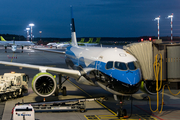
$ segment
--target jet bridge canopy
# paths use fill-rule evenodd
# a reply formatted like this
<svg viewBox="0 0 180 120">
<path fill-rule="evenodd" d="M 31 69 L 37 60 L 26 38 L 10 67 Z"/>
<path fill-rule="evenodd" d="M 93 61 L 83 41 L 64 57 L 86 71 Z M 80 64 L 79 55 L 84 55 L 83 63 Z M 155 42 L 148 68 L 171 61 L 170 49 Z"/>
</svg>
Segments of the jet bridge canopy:
<svg viewBox="0 0 180 120">
<path fill-rule="evenodd" d="M 141 66 L 142 75 L 144 80 L 155 80 L 155 77 L 153 65 L 155 61 L 155 56 L 157 55 L 161 55 L 162 57 L 162 80 L 165 81 L 176 83 L 177 83 L 174 88 L 176 88 L 180 89 L 180 72 L 179 74 L 180 68 L 180 42 L 172 42 L 174 41 L 168 42 L 163 42 L 160 38 L 160 40 L 147 41 L 136 43 L 129 44 L 125 46 L 123 46 L 123 49 L 135 56 L 138 60 Z M 159 56 L 157 59 L 158 63 L 161 59 Z"/>
</svg>

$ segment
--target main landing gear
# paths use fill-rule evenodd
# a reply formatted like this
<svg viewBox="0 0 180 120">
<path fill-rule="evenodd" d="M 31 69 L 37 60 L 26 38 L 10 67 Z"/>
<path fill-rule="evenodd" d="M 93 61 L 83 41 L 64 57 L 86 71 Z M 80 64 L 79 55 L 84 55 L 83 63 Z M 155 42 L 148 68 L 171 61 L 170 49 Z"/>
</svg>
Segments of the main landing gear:
<svg viewBox="0 0 180 120">
<path fill-rule="evenodd" d="M 117 102 L 118 100 L 119 107 L 117 111 L 117 117 L 122 117 L 127 118 L 128 116 L 127 117 L 127 113 L 126 109 L 123 109 L 124 101 L 124 99 L 128 98 L 125 96 L 120 96 L 114 95 L 114 98 Z"/>
<path fill-rule="evenodd" d="M 59 96 L 58 95 L 60 91 L 64 97 L 65 96 L 67 95 L 66 92 L 66 87 L 64 85 L 62 88 L 62 84 L 70 78 L 68 77 L 63 77 L 65 79 L 62 83 L 62 75 L 60 73 L 59 75 L 59 86 L 58 84 L 57 88 L 55 92 L 55 96 Z"/>
</svg>

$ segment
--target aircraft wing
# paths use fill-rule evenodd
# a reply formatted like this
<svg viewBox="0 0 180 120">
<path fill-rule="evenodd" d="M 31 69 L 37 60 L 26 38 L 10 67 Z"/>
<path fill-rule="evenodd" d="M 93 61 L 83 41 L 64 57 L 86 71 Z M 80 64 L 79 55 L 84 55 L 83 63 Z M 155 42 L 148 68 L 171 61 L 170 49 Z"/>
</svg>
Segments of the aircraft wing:
<svg viewBox="0 0 180 120">
<path fill-rule="evenodd" d="M 10 44 L 5 41 L 0 41 L 0 44 L 1 46 L 8 45 Z"/>
<path fill-rule="evenodd" d="M 53 73 L 65 75 L 71 77 L 75 79 L 78 79 L 81 75 L 80 71 L 76 70 L 66 69 L 62 68 L 50 67 L 35 65 L 27 64 L 20 63 L 10 62 L 0 61 L 0 64 L 8 65 L 12 66 L 21 67 L 23 68 L 24 66 L 24 68 L 37 69 L 42 72 L 53 72 Z"/>
</svg>

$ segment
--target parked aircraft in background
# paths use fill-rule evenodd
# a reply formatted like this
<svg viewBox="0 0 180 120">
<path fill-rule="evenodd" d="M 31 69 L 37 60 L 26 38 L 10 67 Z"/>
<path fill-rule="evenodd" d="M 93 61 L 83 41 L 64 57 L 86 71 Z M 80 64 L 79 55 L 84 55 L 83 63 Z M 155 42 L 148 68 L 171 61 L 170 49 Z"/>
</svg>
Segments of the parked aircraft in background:
<svg viewBox="0 0 180 120">
<path fill-rule="evenodd" d="M 23 47 L 26 46 L 34 46 L 35 44 L 29 41 L 13 41 L 15 40 L 11 41 L 6 41 L 1 35 L 0 39 L 1 37 L 0 45 L 5 47 L 5 52 L 8 52 L 6 51 L 7 47 L 11 47 L 12 51 L 15 52 L 19 46 L 19 49 L 21 47 L 23 51 Z"/>
<path fill-rule="evenodd" d="M 57 43 L 48 43 L 47 46 L 57 46 Z"/>
<path fill-rule="evenodd" d="M 90 46 L 94 46 L 99 45 L 100 41 L 101 38 L 97 38 L 95 42 L 93 42 L 93 38 L 89 38 L 89 41 L 87 42 L 81 42 L 79 43 L 78 41 L 78 45 Z"/>
<path fill-rule="evenodd" d="M 120 101 L 120 107 L 117 112 L 119 116 L 126 116 L 126 109 L 122 109 L 124 99 L 128 97 L 137 92 L 140 88 L 141 82 L 141 72 L 140 67 L 136 58 L 122 49 L 116 48 L 91 47 L 89 46 L 78 46 L 76 35 L 73 15 L 72 14 L 71 23 L 71 33 L 72 41 L 71 46 L 67 47 L 65 53 L 65 61 L 70 69 L 59 68 L 42 66 L 10 62 L 0 61 L 0 64 L 10 65 L 20 67 L 30 68 L 34 69 L 38 69 L 41 73 L 36 74 L 32 81 L 32 88 L 34 92 L 38 95 L 43 97 L 47 97 L 53 94 L 58 95 L 57 90 L 58 92 L 57 82 L 53 75 L 47 72 L 59 74 L 59 76 L 63 75 L 74 78 L 77 82 L 82 84 L 94 86 L 98 86 L 113 94 L 115 99 Z M 66 87 L 62 87 L 63 95 L 67 94 L 66 93 Z M 65 82 L 59 82 L 59 86 L 63 86 L 61 85 Z M 144 88 L 144 83 L 141 87 Z M 72 12 L 72 6 L 71 8 L 71 14 Z"/>
<path fill-rule="evenodd" d="M 82 39 L 78 42 L 77 43 L 79 44 L 84 43 L 85 38 L 80 38 Z"/>
<path fill-rule="evenodd" d="M 7 41 L 1 36 L 0 35 L 1 41 Z"/>
</svg>

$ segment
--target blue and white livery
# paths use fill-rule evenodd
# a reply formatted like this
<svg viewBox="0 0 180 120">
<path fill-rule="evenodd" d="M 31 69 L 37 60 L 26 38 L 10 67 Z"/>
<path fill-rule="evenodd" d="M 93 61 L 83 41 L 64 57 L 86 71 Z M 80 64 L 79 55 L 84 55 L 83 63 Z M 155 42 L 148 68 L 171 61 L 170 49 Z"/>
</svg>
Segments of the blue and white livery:
<svg viewBox="0 0 180 120">
<path fill-rule="evenodd" d="M 76 36 L 74 21 L 73 15 L 72 14 L 71 25 L 71 34 L 72 42 L 71 46 L 67 47 L 65 54 L 65 58 L 66 64 L 72 69 L 67 69 L 51 67 L 42 66 L 26 64 L 9 62 L 0 61 L 0 64 L 5 64 L 14 66 L 30 68 L 35 69 L 39 69 L 40 73 L 37 74 L 32 81 L 32 87 L 35 93 L 43 97 L 47 97 L 55 93 L 57 84 L 56 79 L 51 74 L 46 72 L 53 72 L 57 74 L 65 75 L 74 78 L 78 82 L 83 84 L 95 86 L 99 86 L 115 95 L 122 95 L 127 96 L 131 95 L 135 93 L 139 90 L 141 82 L 141 73 L 137 59 L 133 56 L 122 49 L 114 48 L 92 47 L 83 46 L 78 46 Z"/>
<path fill-rule="evenodd" d="M 139 65 L 137 59 L 133 56 L 122 49 L 114 48 L 92 47 L 83 46 L 78 46 L 76 36 L 74 21 L 73 15 L 72 14 L 71 25 L 71 36 L 72 42 L 71 46 L 66 48 L 65 57 L 65 63 L 72 69 L 67 69 L 51 67 L 42 66 L 10 62 L 0 61 L 0 64 L 5 64 L 14 66 L 35 69 L 37 69 L 41 72 L 35 75 L 32 81 L 32 88 L 34 92 L 38 95 L 43 97 L 47 97 L 53 94 L 57 95 L 58 88 L 56 79 L 48 72 L 53 72 L 60 75 L 63 75 L 74 78 L 78 82 L 86 85 L 99 86 L 105 90 L 110 92 L 116 96 L 129 96 L 135 93 L 140 89 L 141 79 L 141 73 Z M 122 115 L 126 115 L 126 110 L 118 110 L 118 114 Z M 66 88 L 63 87 L 63 95 L 66 95 Z M 62 86 L 63 82 L 61 84 L 59 80 L 60 87 Z M 72 6 L 71 9 L 72 11 Z"/>
</svg>

